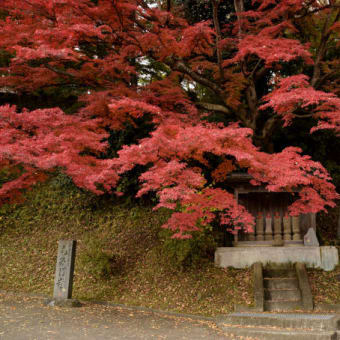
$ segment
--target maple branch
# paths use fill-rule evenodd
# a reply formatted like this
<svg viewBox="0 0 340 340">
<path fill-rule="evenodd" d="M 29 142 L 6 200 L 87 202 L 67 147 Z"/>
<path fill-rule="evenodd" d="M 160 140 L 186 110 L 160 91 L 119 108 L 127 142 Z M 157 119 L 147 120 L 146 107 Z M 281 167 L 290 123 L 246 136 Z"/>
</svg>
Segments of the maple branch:
<svg viewBox="0 0 340 340">
<path fill-rule="evenodd" d="M 251 72 L 249 76 L 249 78 L 254 79 L 254 75 L 262 60 L 260 58 L 257 63 Z"/>
<path fill-rule="evenodd" d="M 316 57 L 316 59 L 313 70 L 313 74 L 311 82 L 311 84 L 314 88 L 319 79 L 321 74 L 321 70 L 320 68 L 322 60 L 327 49 L 327 42 L 331 34 L 331 30 L 330 32 L 328 28 L 329 26 L 329 22 L 334 11 L 330 11 L 327 17 L 323 26 L 320 42 L 317 52 Z M 340 12 L 339 10 L 335 18 L 334 22 L 338 21 L 340 17 Z"/>
<path fill-rule="evenodd" d="M 219 0 L 212 0 L 213 14 L 213 20 L 216 32 L 216 49 L 218 65 L 219 66 L 220 78 L 221 81 L 224 81 L 224 74 L 222 66 L 222 54 L 221 50 L 219 46 L 219 43 L 221 39 L 221 31 L 219 22 L 218 17 L 218 10 Z"/>
<path fill-rule="evenodd" d="M 47 63 L 43 65 L 45 66 L 45 67 L 50 70 L 58 74 L 70 77 L 75 78 L 75 75 L 72 74 L 66 71 L 61 70 L 56 68 L 52 66 Z"/>
<path fill-rule="evenodd" d="M 256 72 L 255 72 L 254 76 L 254 80 L 257 81 L 263 78 L 269 71 L 269 69 L 263 66 L 263 67 Z"/>
<path fill-rule="evenodd" d="M 196 104 L 208 110 L 214 111 L 218 111 L 223 112 L 229 114 L 231 114 L 231 111 L 226 107 L 222 105 L 218 104 L 206 103 L 204 102 L 200 102 Z"/>
<path fill-rule="evenodd" d="M 145 2 L 147 1 L 141 0 L 137 0 L 137 3 L 144 9 L 150 9 L 147 3 Z"/>
<path fill-rule="evenodd" d="M 303 14 L 299 15 L 295 15 L 294 18 L 295 19 L 300 19 L 305 17 L 305 16 L 317 13 L 326 9 L 333 8 L 340 8 L 340 5 L 334 4 L 329 4 L 319 8 L 317 8 L 311 9 L 307 7 L 311 5 L 312 5 L 313 1 L 311 1 L 308 5 L 307 3 L 306 9 Z"/>
<path fill-rule="evenodd" d="M 319 78 L 315 85 L 315 88 L 318 89 L 324 82 L 330 78 L 331 78 L 339 73 L 340 69 L 340 68 L 338 69 L 337 69 L 331 72 L 326 73 L 326 74 Z"/>
<path fill-rule="evenodd" d="M 27 0 L 21 0 L 24 2 L 28 5 L 32 7 L 33 11 L 35 9 L 38 13 L 39 15 L 43 16 L 48 19 L 55 23 L 57 22 L 55 15 L 54 17 L 50 15 L 49 14 L 44 7 L 40 5 L 40 6 L 36 4 L 32 4 L 32 2 Z M 34 11 L 33 14 L 37 15 L 36 11 L 35 13 Z"/>
<path fill-rule="evenodd" d="M 184 73 L 188 75 L 194 80 L 199 83 L 208 87 L 216 93 L 216 94 L 221 95 L 223 94 L 223 91 L 221 87 L 220 87 L 215 83 L 201 76 L 192 70 L 187 66 L 185 65 L 183 61 L 179 60 L 180 61 L 175 62 L 173 66 L 169 65 L 174 71 L 179 71 Z"/>
<path fill-rule="evenodd" d="M 272 132 L 275 128 L 275 126 L 277 123 L 279 119 L 279 117 L 275 115 L 276 116 L 273 116 L 266 121 L 262 130 L 262 132 L 261 136 L 255 136 L 259 139 L 263 141 L 266 144 L 270 141 L 267 139 L 271 138 L 272 134 Z M 271 145 L 266 145 L 269 147 L 271 147 Z"/>
<path fill-rule="evenodd" d="M 312 113 L 310 114 L 303 115 L 297 114 L 293 114 L 294 117 L 299 118 L 309 118 L 314 116 L 314 114 Z"/>
</svg>

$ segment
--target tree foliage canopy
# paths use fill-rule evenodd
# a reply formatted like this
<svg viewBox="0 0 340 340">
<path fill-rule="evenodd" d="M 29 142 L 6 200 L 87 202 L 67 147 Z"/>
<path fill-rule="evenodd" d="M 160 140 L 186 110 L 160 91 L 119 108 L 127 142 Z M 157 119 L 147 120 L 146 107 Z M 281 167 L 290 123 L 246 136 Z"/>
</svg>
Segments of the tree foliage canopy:
<svg viewBox="0 0 340 340">
<path fill-rule="evenodd" d="M 299 197 L 290 208 L 291 215 L 322 210 L 333 205 L 338 195 L 325 168 L 293 145 L 276 154 L 272 152 L 271 139 L 278 127 L 289 125 L 295 119 L 314 119 L 316 123 L 311 130 L 329 129 L 340 135 L 339 60 L 340 4 L 337 0 L 273 0 L 251 1 L 235 0 L 232 7 L 228 1 L 216 0 L 149 3 L 142 0 L 28 0 L 2 0 L 0 4 L 0 48 L 9 57 L 1 68 L 0 86 L 3 91 L 34 94 L 43 89 L 67 89 L 78 97 L 83 106 L 75 113 L 70 115 L 57 108 L 44 108 L 41 102 L 36 110 L 18 110 L 15 106 L 5 105 L 0 108 L 0 167 L 19 172 L 15 180 L 5 183 L 0 189 L 0 197 L 3 201 L 16 195 L 59 167 L 79 186 L 95 193 L 114 192 L 119 195 L 119 184 L 123 175 L 137 167 L 141 167 L 139 196 L 155 191 L 159 199 L 156 207 L 167 207 L 175 211 L 165 226 L 174 231 L 174 237 L 186 238 L 218 217 L 221 223 L 248 230 L 254 223 L 253 218 L 226 189 L 224 181 L 233 170 L 245 171 L 253 177 L 252 185 L 265 185 L 269 191 L 292 191 L 299 186 Z M 109 151 L 109 142 L 111 134 L 126 130 L 129 126 L 137 130 L 143 126 L 141 137 L 128 141 L 112 155 Z"/>
</svg>

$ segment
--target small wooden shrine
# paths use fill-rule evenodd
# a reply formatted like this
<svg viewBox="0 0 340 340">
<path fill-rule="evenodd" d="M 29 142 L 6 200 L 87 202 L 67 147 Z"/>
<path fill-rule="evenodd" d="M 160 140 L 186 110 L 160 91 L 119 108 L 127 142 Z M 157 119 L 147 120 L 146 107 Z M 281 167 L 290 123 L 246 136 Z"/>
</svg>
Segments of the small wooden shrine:
<svg viewBox="0 0 340 340">
<path fill-rule="evenodd" d="M 256 223 L 253 233 L 246 233 L 241 231 L 234 236 L 234 246 L 264 246 L 279 245 L 286 246 L 303 245 L 303 237 L 311 227 L 316 231 L 316 215 L 311 213 L 292 217 L 288 215 L 288 206 L 292 204 L 294 200 L 292 193 L 284 192 L 268 192 L 264 187 L 258 186 L 253 186 L 249 183 L 251 178 L 248 174 L 235 173 L 229 176 L 227 182 L 234 190 L 235 196 L 238 202 L 244 206 L 255 217 Z"/>
<path fill-rule="evenodd" d="M 250 185 L 251 178 L 248 174 L 234 173 L 228 176 L 227 185 L 229 189 L 233 189 L 236 198 L 255 218 L 256 224 L 253 232 L 247 233 L 240 231 L 234 237 L 233 247 L 225 245 L 216 249 L 215 254 L 215 265 L 224 268 L 228 267 L 241 268 L 249 267 L 256 263 L 261 263 L 265 265 L 269 263 L 285 264 L 290 263 L 303 263 L 310 268 L 320 268 L 328 271 L 334 269 L 339 262 L 338 248 L 331 246 L 320 246 L 316 236 L 316 214 L 304 214 L 294 217 L 288 215 L 288 207 L 293 203 L 295 198 L 291 192 L 269 192 L 263 187 Z"/>
</svg>

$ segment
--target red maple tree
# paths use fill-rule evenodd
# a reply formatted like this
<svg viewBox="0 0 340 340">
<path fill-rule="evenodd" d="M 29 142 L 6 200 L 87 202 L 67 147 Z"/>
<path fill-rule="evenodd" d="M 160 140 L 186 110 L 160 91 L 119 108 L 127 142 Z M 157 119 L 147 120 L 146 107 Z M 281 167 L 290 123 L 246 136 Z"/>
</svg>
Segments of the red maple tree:
<svg viewBox="0 0 340 340">
<path fill-rule="evenodd" d="M 243 169 L 252 175 L 252 185 L 265 185 L 269 191 L 290 191 L 299 186 L 299 197 L 290 208 L 291 215 L 322 210 L 333 205 L 338 195 L 325 168 L 295 147 L 289 147 L 278 153 L 269 152 L 272 135 L 279 124 L 289 125 L 293 119 L 312 117 L 319 121 L 312 130 L 331 129 L 340 135 L 339 57 L 327 55 L 328 48 L 338 50 L 340 7 L 336 0 L 325 3 L 315 0 L 265 0 L 244 4 L 243 0 L 235 0 L 227 23 L 220 20 L 222 0 L 212 0 L 206 3 L 212 10 L 212 19 L 189 24 L 184 15 L 183 6 L 160 2 L 156 6 L 142 0 L 23 0 L 1 0 L 0 48 L 10 54 L 10 63 L 1 69 L 0 86 L 12 91 L 30 93 L 46 87 L 73 87 L 83 94 L 79 97 L 84 105 L 77 113 L 70 115 L 57 108 L 18 111 L 16 107 L 7 105 L 0 107 L 0 166 L 20 170 L 20 176 L 0 187 L 0 198 L 5 199 L 15 196 L 23 189 L 31 186 L 56 168 L 61 168 L 78 186 L 99 194 L 112 191 L 121 194 L 116 189 L 122 175 L 138 165 L 146 166 L 140 177 L 141 187 L 136 196 L 155 191 L 159 199 L 158 207 L 166 207 L 175 210 L 165 226 L 174 231 L 174 238 L 188 238 L 193 231 L 200 230 L 218 216 L 221 223 L 250 230 L 254 219 L 223 186 L 226 176 L 236 169 Z M 127 123 L 135 124 L 138 119 L 149 119 L 154 127 L 148 136 L 122 148 L 114 158 L 100 157 L 108 147 L 109 131 L 124 129 Z M 212 166 L 209 155 L 218 158 L 218 165 Z M 222 114 L 223 119 L 210 119 L 214 113 Z M 293 65 L 295 70 L 287 73 L 286 68 Z M 316 37 L 309 42 L 305 36 Z"/>
</svg>

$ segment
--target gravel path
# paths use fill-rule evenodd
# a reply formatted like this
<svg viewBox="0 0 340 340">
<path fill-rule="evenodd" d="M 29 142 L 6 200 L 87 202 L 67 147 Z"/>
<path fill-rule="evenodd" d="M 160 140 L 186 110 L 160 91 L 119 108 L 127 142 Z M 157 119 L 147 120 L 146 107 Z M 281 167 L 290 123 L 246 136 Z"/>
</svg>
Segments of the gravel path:
<svg viewBox="0 0 340 340">
<path fill-rule="evenodd" d="M 49 307 L 44 305 L 44 298 L 21 295 L 10 293 L 0 293 L 0 340 L 57 340 L 94 339 L 98 340 L 111 339 L 174 339 L 178 340 L 182 339 L 195 340 L 203 339 L 216 340 L 232 340 L 219 331 L 213 321 L 172 315 L 148 311 L 129 309 L 121 307 L 100 305 L 88 303 L 79 308 Z"/>
</svg>

